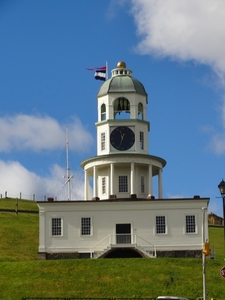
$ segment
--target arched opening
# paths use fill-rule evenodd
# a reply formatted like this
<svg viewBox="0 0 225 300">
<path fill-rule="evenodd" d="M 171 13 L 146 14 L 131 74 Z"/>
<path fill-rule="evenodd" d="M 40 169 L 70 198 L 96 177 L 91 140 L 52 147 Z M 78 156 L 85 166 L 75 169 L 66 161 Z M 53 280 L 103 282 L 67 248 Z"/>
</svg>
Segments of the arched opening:
<svg viewBox="0 0 225 300">
<path fill-rule="evenodd" d="M 135 249 L 131 248 L 114 248 L 116 249 L 112 249 L 105 254 L 104 258 L 143 258 L 143 255 Z"/>
<path fill-rule="evenodd" d="M 143 120 L 144 116 L 143 115 L 143 105 L 144 104 L 140 103 L 138 105 L 138 118 L 139 120 Z"/>
<path fill-rule="evenodd" d="M 101 121 L 106 120 L 106 106 L 107 105 L 103 104 L 101 106 Z"/>
<path fill-rule="evenodd" d="M 114 102 L 114 119 L 130 119 L 130 103 L 128 99 L 123 97 L 118 97 Z"/>
</svg>

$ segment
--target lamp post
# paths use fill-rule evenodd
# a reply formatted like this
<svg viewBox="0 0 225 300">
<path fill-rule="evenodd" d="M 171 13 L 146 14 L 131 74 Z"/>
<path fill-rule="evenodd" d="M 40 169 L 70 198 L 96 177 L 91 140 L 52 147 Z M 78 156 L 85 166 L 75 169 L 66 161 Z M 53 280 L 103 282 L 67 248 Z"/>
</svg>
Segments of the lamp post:
<svg viewBox="0 0 225 300">
<path fill-rule="evenodd" d="M 224 234 L 224 247 L 225 245 L 225 182 L 222 178 L 222 180 L 218 186 L 219 189 L 223 200 L 223 218 Z"/>
<path fill-rule="evenodd" d="M 207 299 L 206 292 L 206 254 L 204 250 L 205 250 L 205 246 L 206 240 L 205 231 L 206 223 L 205 225 L 207 213 L 207 207 L 202 207 L 202 214 L 203 212 L 202 219 L 202 241 L 203 247 L 202 245 L 203 250 L 202 255 L 202 265 L 203 271 L 202 269 L 203 277 L 203 300 L 205 300 Z M 207 254 L 208 256 L 208 253 Z"/>
</svg>

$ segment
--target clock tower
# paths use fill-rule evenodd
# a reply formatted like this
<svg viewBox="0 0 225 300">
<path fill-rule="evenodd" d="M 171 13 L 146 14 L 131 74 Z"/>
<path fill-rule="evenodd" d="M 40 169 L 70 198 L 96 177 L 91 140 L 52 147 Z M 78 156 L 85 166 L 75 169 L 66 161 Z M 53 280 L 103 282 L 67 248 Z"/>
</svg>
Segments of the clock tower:
<svg viewBox="0 0 225 300">
<path fill-rule="evenodd" d="M 119 62 L 116 68 L 112 70 L 112 76 L 102 84 L 97 95 L 98 113 L 98 120 L 95 125 L 97 132 L 97 156 L 85 160 L 81 164 L 85 172 L 85 200 L 109 200 L 119 198 L 126 198 L 141 199 L 149 197 L 156 196 L 153 190 L 153 177 L 158 176 L 158 189 L 157 194 L 158 198 L 162 198 L 162 170 L 166 163 L 164 159 L 155 156 L 149 155 L 149 145 L 148 134 L 150 130 L 150 124 L 147 120 L 147 113 L 148 96 L 142 83 L 136 79 L 132 77 L 132 71 L 126 67 L 125 62 Z M 92 178 L 92 189 L 90 184 Z"/>
</svg>

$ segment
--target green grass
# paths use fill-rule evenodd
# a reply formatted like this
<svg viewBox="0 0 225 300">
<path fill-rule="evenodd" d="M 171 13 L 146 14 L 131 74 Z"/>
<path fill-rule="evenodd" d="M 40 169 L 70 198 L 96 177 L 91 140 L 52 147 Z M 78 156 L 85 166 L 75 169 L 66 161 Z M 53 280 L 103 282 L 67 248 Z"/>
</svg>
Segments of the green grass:
<svg viewBox="0 0 225 300">
<path fill-rule="evenodd" d="M 168 258 L 146 259 L 137 258 L 131 259 L 100 259 L 96 260 L 86 259 L 74 260 L 40 261 L 36 260 L 38 247 L 38 215 L 21 213 L 17 216 L 13 213 L 0 213 L 0 298 L 7 300 L 18 300 L 24 297 L 79 297 L 122 298 L 155 297 L 159 295 L 178 295 L 193 298 L 202 295 L 202 259 L 182 259 Z M 210 242 L 216 247 L 216 259 L 207 259 L 206 270 L 208 299 L 213 298 L 220 300 L 225 300 L 225 280 L 220 275 L 220 270 L 225 264 L 225 257 L 222 228 L 210 227 Z M 34 207 L 35 202 L 23 200 L 25 209 L 31 210 L 30 205 Z M 7 204 L 14 206 L 15 200 L 7 200 Z M 0 209 L 2 203 L 0 199 Z"/>
<path fill-rule="evenodd" d="M 38 214 L 33 214 L 19 213 L 17 217 L 14 213 L 0 213 L 0 262 L 5 261 L 26 261 L 35 260 L 37 256 L 38 238 L 38 222 L 39 218 Z"/>
<path fill-rule="evenodd" d="M 18 208 L 18 210 L 27 210 L 38 211 L 38 207 L 35 201 L 30 201 L 21 199 L 7 198 L 2 198 L 4 199 L 0 199 L 0 209 L 16 209 L 16 207 Z"/>
</svg>

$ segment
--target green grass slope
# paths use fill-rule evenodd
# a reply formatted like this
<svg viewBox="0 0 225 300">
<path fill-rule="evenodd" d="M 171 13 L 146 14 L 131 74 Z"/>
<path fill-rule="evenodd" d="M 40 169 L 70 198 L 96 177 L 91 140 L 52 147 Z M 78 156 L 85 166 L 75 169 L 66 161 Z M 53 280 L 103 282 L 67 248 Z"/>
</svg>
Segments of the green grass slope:
<svg viewBox="0 0 225 300">
<path fill-rule="evenodd" d="M 3 209 L 14 209 L 18 208 L 20 210 L 25 210 L 38 211 L 38 207 L 35 201 L 25 200 L 21 199 L 7 198 L 2 198 L 4 199 L 0 199 L 0 210 Z"/>
<path fill-rule="evenodd" d="M 195 299 L 198 296 L 202 296 L 202 259 L 177 259 L 171 258 L 143 259 L 139 258 L 129 259 L 105 259 L 93 260 L 89 259 L 75 260 L 41 261 L 36 260 L 38 245 L 38 215 L 21 213 L 17 216 L 13 213 L 0 212 L 0 298 L 7 300 L 18 300 L 24 297 L 49 297 L 116 298 L 138 298 L 155 297 L 159 295 L 178 295 Z M 207 289 L 208 299 L 215 298 L 219 300 L 225 300 L 225 280 L 220 275 L 220 270 L 225 264 L 225 256 L 223 238 L 223 228 L 210 228 L 210 241 L 216 248 L 216 259 L 207 259 L 206 267 Z M 30 205 L 36 210 L 35 203 L 24 199 L 25 203 L 19 203 L 21 209 L 31 210 Z M 15 200 L 8 200 L 7 205 L 15 206 Z M 0 199 L 0 210 L 2 204 Z"/>
</svg>

